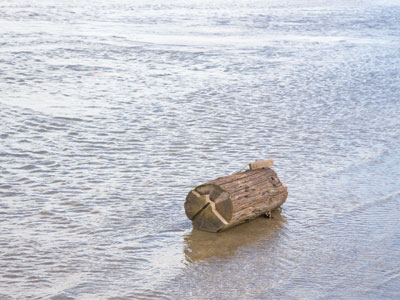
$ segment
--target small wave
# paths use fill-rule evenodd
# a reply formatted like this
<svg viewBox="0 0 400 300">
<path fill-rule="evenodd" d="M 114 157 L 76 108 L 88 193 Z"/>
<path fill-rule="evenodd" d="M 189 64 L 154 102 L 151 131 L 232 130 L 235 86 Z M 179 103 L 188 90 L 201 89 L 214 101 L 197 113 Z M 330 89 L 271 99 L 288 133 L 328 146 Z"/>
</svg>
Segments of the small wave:
<svg viewBox="0 0 400 300">
<path fill-rule="evenodd" d="M 37 166 L 32 164 L 28 164 L 28 165 L 23 166 L 16 169 L 25 170 L 31 170 L 38 169 L 38 168 Z"/>
</svg>

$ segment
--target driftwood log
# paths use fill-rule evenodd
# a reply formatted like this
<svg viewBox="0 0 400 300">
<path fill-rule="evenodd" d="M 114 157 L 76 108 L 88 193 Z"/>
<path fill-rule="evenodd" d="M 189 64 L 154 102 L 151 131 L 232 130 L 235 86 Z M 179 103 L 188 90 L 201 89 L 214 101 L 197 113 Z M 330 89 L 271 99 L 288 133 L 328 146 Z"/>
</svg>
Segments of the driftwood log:
<svg viewBox="0 0 400 300">
<path fill-rule="evenodd" d="M 184 206 L 186 214 L 193 224 L 194 228 L 212 232 L 219 232 L 259 216 L 280 207 L 285 201 L 288 195 L 286 185 L 280 181 L 275 172 L 269 167 L 274 163 L 271 160 L 250 164 L 250 170 L 240 173 L 218 178 L 196 187 L 188 193 Z"/>
</svg>

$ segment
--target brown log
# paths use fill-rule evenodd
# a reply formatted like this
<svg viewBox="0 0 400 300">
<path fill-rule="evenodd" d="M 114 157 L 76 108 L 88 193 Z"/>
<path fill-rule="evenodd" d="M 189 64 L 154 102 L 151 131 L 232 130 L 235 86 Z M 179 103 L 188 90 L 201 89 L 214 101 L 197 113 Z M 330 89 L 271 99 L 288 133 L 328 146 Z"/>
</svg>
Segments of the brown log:
<svg viewBox="0 0 400 300">
<path fill-rule="evenodd" d="M 241 173 L 218 178 L 198 186 L 187 195 L 185 205 L 185 210 L 188 217 L 192 222 L 194 227 L 205 231 L 216 232 L 222 231 L 251 219 L 255 218 L 279 207 L 284 203 L 288 195 L 286 185 L 280 181 L 275 172 L 266 165 L 265 160 L 261 167 Z"/>
</svg>

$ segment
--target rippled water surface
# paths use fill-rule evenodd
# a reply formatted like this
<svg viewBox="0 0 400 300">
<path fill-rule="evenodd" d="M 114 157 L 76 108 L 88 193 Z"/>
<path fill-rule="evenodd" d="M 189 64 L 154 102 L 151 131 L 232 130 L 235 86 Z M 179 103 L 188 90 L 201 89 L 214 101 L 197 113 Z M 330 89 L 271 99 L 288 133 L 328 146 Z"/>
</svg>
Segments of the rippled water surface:
<svg viewBox="0 0 400 300">
<path fill-rule="evenodd" d="M 126 0 L 64 1 L 0 0 L 0 299 L 282 299 L 400 299 L 400 4 L 396 1 L 298 1 L 240 1 L 130 1 Z M 250 161 L 267 158 L 275 159 L 274 169 L 290 191 L 287 201 L 272 220 L 260 218 L 218 235 L 193 230 L 184 212 L 183 205 L 188 190 L 201 183 L 239 170 Z"/>
</svg>

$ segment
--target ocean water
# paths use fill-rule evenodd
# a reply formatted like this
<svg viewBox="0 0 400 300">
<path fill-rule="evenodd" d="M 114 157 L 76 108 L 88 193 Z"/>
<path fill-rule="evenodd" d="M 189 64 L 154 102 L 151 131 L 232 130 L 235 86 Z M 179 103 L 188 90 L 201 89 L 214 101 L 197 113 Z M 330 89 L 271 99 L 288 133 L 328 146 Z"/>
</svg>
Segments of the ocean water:
<svg viewBox="0 0 400 300">
<path fill-rule="evenodd" d="M 400 299 L 400 3 L 394 0 L 380 1 L 246 1 L 242 0 L 132 1 L 125 0 L 67 1 L 0 0 L 0 299 L 110 299 Z M 193 230 L 182 206 L 190 189 L 209 180 L 236 172 L 250 161 L 274 158 L 274 169 L 288 188 L 288 200 L 271 220 L 260 218 L 222 233 L 214 234 Z"/>
</svg>

